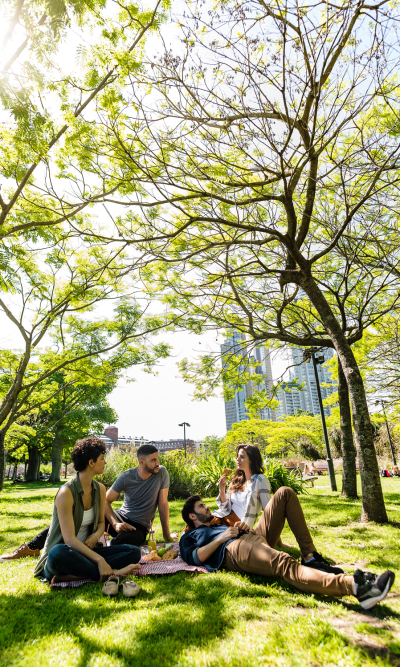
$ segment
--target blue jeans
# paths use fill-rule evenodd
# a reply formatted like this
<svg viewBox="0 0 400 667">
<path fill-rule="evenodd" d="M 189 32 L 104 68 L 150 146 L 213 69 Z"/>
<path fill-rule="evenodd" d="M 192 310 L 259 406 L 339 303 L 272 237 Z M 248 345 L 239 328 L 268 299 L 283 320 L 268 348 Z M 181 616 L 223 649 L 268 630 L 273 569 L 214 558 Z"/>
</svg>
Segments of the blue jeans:
<svg viewBox="0 0 400 667">
<path fill-rule="evenodd" d="M 100 577 L 97 564 L 93 562 L 67 545 L 63 544 L 58 544 L 51 549 L 47 558 L 43 573 L 46 578 L 50 580 L 56 575 L 72 575 L 95 581 L 99 581 Z M 141 550 L 136 546 L 124 544 L 122 545 L 106 547 L 100 546 L 96 548 L 96 553 L 102 556 L 107 563 L 113 568 L 118 569 L 124 568 L 128 565 L 138 563 L 141 557 Z"/>
</svg>

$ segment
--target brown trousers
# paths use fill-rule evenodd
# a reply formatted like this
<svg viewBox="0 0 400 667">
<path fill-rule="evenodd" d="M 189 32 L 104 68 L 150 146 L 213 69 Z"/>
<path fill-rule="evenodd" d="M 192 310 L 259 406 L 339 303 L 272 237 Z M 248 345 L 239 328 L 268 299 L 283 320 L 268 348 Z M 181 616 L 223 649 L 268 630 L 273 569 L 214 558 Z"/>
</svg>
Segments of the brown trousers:
<svg viewBox="0 0 400 667">
<path fill-rule="evenodd" d="M 302 591 L 333 596 L 353 595 L 353 577 L 343 574 L 338 575 L 328 574 L 309 567 L 300 565 L 296 560 L 284 552 L 275 549 L 281 534 L 286 519 L 299 545 L 303 558 L 316 550 L 306 523 L 302 509 L 297 496 L 293 490 L 287 487 L 281 487 L 274 495 L 266 507 L 253 533 L 245 534 L 236 540 L 227 545 L 223 565 L 227 570 L 270 576 L 278 576 Z"/>
</svg>

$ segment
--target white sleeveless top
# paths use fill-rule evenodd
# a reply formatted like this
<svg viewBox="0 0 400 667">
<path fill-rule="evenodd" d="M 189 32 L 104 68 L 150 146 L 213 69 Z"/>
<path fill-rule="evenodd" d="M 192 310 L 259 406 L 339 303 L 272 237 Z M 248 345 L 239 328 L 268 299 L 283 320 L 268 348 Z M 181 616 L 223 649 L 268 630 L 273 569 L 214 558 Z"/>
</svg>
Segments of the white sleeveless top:
<svg viewBox="0 0 400 667">
<path fill-rule="evenodd" d="M 78 533 L 76 537 L 79 541 L 84 542 L 87 538 L 89 534 L 89 528 L 94 522 L 94 506 L 88 510 L 84 510 L 84 513 L 81 525 Z"/>
</svg>

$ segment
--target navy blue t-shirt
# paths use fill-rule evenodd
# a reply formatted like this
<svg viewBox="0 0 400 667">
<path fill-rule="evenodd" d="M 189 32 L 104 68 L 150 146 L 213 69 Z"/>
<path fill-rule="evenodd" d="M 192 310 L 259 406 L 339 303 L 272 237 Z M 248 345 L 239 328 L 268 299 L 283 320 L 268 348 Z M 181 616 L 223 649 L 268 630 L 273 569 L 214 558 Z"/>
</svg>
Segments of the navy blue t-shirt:
<svg viewBox="0 0 400 667">
<path fill-rule="evenodd" d="M 184 561 L 190 565 L 200 565 L 204 567 L 210 572 L 218 570 L 222 565 L 224 558 L 226 546 L 232 542 L 235 538 L 231 539 L 219 546 L 206 562 L 200 562 L 196 553 L 197 549 L 206 545 L 213 541 L 229 528 L 223 525 L 207 526 L 209 525 L 203 525 L 191 530 L 183 535 L 180 540 L 180 554 Z"/>
</svg>

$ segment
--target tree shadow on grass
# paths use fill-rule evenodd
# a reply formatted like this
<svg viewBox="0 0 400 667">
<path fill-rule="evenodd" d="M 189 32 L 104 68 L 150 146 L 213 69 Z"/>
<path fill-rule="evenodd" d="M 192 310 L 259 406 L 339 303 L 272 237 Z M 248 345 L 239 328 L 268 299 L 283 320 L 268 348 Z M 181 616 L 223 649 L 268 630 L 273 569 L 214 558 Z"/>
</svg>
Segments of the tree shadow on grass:
<svg viewBox="0 0 400 667">
<path fill-rule="evenodd" d="M 200 648 L 208 650 L 221 639 L 227 636 L 234 626 L 235 620 L 228 614 L 226 602 L 229 597 L 247 596 L 251 586 L 252 596 L 269 597 L 268 589 L 253 590 L 254 586 L 247 582 L 228 581 L 207 575 L 191 577 L 183 573 L 170 577 L 161 577 L 144 582 L 139 596 L 133 600 L 127 600 L 120 595 L 113 599 L 102 597 L 101 584 L 89 585 L 81 589 L 64 589 L 60 591 L 48 591 L 40 595 L 28 594 L 20 596 L 0 595 L 0 616 L 2 627 L 0 642 L 0 653 L 6 665 L 21 647 L 47 639 L 49 648 L 59 635 L 66 634 L 75 639 L 80 646 L 81 654 L 78 665 L 86 667 L 93 653 L 103 653 L 125 665 L 139 665 L 143 667 L 158 665 L 175 665 L 185 649 Z"/>
</svg>

